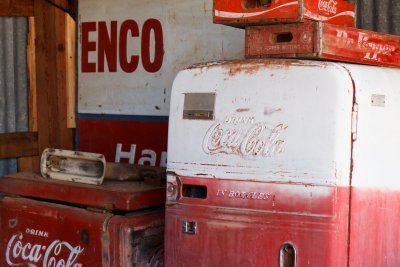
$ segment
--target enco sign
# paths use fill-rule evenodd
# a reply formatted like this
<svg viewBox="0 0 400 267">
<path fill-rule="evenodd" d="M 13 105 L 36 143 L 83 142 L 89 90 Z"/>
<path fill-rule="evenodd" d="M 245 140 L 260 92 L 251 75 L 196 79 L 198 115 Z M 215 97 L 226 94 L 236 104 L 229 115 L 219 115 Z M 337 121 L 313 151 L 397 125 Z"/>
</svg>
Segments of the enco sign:
<svg viewBox="0 0 400 267">
<path fill-rule="evenodd" d="M 81 24 L 81 43 L 82 47 L 81 62 L 81 72 L 104 72 L 106 63 L 108 67 L 109 72 L 116 72 L 118 61 L 120 69 L 127 73 L 132 73 L 138 68 L 140 58 L 143 67 L 147 72 L 152 73 L 159 71 L 162 65 L 164 48 L 163 41 L 163 29 L 160 21 L 156 19 L 150 18 L 145 21 L 140 29 L 138 24 L 135 20 L 131 19 L 126 20 L 120 23 L 117 21 L 112 21 L 108 23 L 106 21 L 92 22 L 85 22 Z M 141 47 L 139 55 L 128 48 L 128 42 L 133 42 Z M 88 54 L 93 52 L 97 55 L 97 65 L 95 61 L 91 62 Z M 90 34 L 97 34 L 97 42 L 89 39 Z M 150 47 L 152 35 L 153 33 L 154 45 Z"/>
<path fill-rule="evenodd" d="M 244 50 L 244 30 L 213 24 L 212 18 L 213 0 L 194 0 L 190 1 L 174 0 L 157 2 L 141 0 L 132 1 L 126 0 L 82 0 L 79 1 L 78 32 L 78 113 L 83 114 L 96 114 L 142 116 L 169 116 L 170 95 L 173 79 L 179 71 L 194 63 L 219 60 L 242 58 Z"/>
</svg>

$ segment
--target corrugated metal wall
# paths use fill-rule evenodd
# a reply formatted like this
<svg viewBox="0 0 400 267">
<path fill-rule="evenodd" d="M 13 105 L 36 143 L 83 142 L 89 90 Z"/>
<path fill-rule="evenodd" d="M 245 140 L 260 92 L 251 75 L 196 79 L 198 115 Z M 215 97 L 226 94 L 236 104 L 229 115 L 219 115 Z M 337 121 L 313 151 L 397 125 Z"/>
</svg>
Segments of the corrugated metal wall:
<svg viewBox="0 0 400 267">
<path fill-rule="evenodd" d="M 357 27 L 365 29 L 372 30 L 385 33 L 389 33 L 393 34 L 400 35 L 400 0 L 353 0 L 349 2 L 355 2 L 357 5 Z"/>
<path fill-rule="evenodd" d="M 28 19 L 23 17 L 0 17 L 0 133 L 28 131 L 28 92 L 27 69 L 27 45 Z M 0 175 L 17 171 L 16 159 L 8 159 L 6 160 L 0 160 Z"/>
</svg>

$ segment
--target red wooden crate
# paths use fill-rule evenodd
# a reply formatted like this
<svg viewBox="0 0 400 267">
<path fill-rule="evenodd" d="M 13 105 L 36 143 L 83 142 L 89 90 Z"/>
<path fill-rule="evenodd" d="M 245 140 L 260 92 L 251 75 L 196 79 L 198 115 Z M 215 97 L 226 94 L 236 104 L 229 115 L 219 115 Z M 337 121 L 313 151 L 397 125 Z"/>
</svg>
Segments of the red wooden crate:
<svg viewBox="0 0 400 267">
<path fill-rule="evenodd" d="M 252 26 L 246 28 L 246 44 L 245 54 L 246 58 L 273 57 L 305 58 L 308 59 L 323 59 L 346 62 L 383 66 L 400 67 L 400 36 L 390 35 L 347 27 L 333 25 L 317 22 L 279 25 L 265 26 Z"/>
<path fill-rule="evenodd" d="M 247 25 L 252 25 L 271 24 L 293 22 L 303 22 L 308 20 L 326 22 L 332 24 L 355 27 L 355 5 L 343 0 L 214 0 L 214 23 L 224 24 L 239 27 L 243 27 Z"/>
</svg>

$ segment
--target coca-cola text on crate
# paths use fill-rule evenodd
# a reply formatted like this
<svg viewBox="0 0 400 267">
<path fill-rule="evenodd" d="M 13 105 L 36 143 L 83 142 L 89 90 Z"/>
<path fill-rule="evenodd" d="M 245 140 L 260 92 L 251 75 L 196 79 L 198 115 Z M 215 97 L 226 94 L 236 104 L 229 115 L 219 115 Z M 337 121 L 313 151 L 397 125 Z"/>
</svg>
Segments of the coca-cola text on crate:
<svg viewBox="0 0 400 267">
<path fill-rule="evenodd" d="M 355 5 L 343 0 L 214 0 L 214 23 L 219 23 L 239 27 L 243 27 L 247 25 L 254 25 L 271 24 L 293 22 L 316 21 L 326 22 L 332 24 L 355 27 Z"/>
</svg>

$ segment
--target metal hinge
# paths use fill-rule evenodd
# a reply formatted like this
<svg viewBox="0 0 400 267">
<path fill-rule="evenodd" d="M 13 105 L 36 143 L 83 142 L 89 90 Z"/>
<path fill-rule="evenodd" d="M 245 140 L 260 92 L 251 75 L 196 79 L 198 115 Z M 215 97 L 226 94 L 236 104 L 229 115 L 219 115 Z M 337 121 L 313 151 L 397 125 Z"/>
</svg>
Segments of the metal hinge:
<svg viewBox="0 0 400 267">
<path fill-rule="evenodd" d="M 182 232 L 186 234 L 188 234 L 195 235 L 197 232 L 197 222 L 193 221 L 192 222 L 185 220 L 182 223 Z"/>
<path fill-rule="evenodd" d="M 352 140 L 355 141 L 356 141 L 357 137 L 357 133 L 358 115 L 358 105 L 356 102 L 353 106 L 352 117 L 352 126 L 351 124 L 352 130 L 351 128 L 352 136 Z"/>
</svg>

